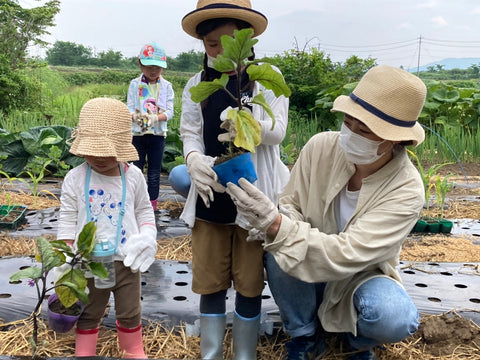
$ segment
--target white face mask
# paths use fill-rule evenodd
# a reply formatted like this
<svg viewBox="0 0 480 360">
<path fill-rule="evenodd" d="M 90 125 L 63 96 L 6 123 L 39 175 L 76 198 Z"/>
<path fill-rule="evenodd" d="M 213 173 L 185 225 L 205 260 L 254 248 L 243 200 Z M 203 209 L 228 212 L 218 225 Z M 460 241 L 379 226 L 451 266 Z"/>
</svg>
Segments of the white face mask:
<svg viewBox="0 0 480 360">
<path fill-rule="evenodd" d="M 207 54 L 207 66 L 210 68 L 214 68 L 213 63 L 214 60 L 216 60 L 216 57 L 213 57 Z"/>
<path fill-rule="evenodd" d="M 368 139 L 351 131 L 344 123 L 342 123 L 339 140 L 339 145 L 345 154 L 347 160 L 357 164 L 370 164 L 374 162 L 384 155 L 385 153 L 377 154 L 379 145 L 386 140 L 376 141 Z"/>
</svg>

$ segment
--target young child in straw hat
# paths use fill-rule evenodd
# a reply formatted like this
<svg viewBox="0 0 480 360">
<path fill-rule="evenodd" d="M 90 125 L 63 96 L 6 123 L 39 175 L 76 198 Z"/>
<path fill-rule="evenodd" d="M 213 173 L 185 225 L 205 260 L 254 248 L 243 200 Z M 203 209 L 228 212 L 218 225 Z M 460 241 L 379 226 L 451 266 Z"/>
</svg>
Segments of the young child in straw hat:
<svg viewBox="0 0 480 360">
<path fill-rule="evenodd" d="M 417 120 L 425 101 L 426 87 L 418 77 L 401 69 L 383 65 L 369 69 L 349 96 L 340 96 L 334 101 L 333 110 L 345 113 L 341 131 L 320 133 L 311 138 L 302 151 L 292 170 L 290 180 L 279 202 L 286 214 L 279 214 L 276 205 L 257 189 L 242 178 L 239 187 L 229 183 L 227 189 L 237 206 L 238 211 L 248 218 L 252 226 L 267 233 L 266 246 L 266 266 L 269 285 L 279 309 L 285 330 L 292 338 L 286 345 L 287 359 L 311 359 L 326 352 L 324 332 L 340 333 L 347 359 L 376 359 L 373 348 L 379 344 L 399 342 L 415 332 L 419 323 L 418 310 L 401 284 L 401 278 L 397 268 L 402 244 L 420 216 L 424 202 L 423 184 L 420 175 L 408 157 L 405 145 L 418 146 L 424 139 L 424 132 Z"/>
<path fill-rule="evenodd" d="M 109 98 L 96 98 L 87 102 L 81 109 L 78 126 L 72 133 L 73 141 L 70 152 L 85 159 L 84 163 L 68 172 L 62 185 L 60 214 L 57 238 L 68 242 L 74 246 L 83 227 L 87 222 L 94 221 L 97 227 L 96 239 L 106 239 L 115 250 L 115 285 L 108 288 L 96 288 L 93 277 L 88 279 L 89 301 L 77 322 L 75 350 L 76 356 L 95 356 L 98 332 L 111 292 L 114 296 L 118 338 L 120 347 L 125 353 L 125 358 L 146 358 L 143 348 L 141 316 L 140 290 L 140 273 L 146 271 L 154 261 L 157 247 L 156 240 L 157 232 L 153 210 L 150 203 L 144 176 L 138 168 L 126 162 L 138 159 L 137 152 L 131 142 L 131 115 L 126 105 L 120 101 Z"/>
<path fill-rule="evenodd" d="M 260 322 L 262 293 L 264 286 L 263 249 L 260 241 L 247 241 L 248 233 L 244 218 L 237 216 L 236 208 L 212 169 L 215 157 L 225 153 L 226 144 L 217 138 L 222 132 L 220 115 L 225 108 L 238 106 L 224 91 L 217 91 L 200 105 L 191 100 L 190 88 L 203 80 L 219 79 L 222 74 L 214 69 L 212 62 L 223 50 L 220 39 L 222 35 L 233 36 L 235 30 L 252 28 L 256 37 L 267 28 L 267 20 L 264 15 L 253 9 L 249 0 L 199 0 L 195 9 L 183 17 L 182 26 L 187 33 L 203 42 L 205 53 L 203 70 L 189 80 L 183 92 L 180 130 L 186 162 L 183 172 L 185 178 L 191 177 L 191 184 L 183 213 L 181 217 L 192 229 L 193 275 L 192 290 L 200 295 L 200 346 L 202 359 L 223 359 L 222 348 L 226 325 L 226 291 L 233 285 L 236 292 L 233 319 L 233 359 L 256 359 L 257 336 Z M 279 145 L 284 138 L 288 120 L 288 99 L 283 96 L 277 97 L 258 83 L 250 80 L 244 70 L 240 87 L 246 107 L 250 109 L 262 128 L 262 142 L 252 155 L 258 179 L 256 184 L 275 203 L 288 178 L 288 170 L 280 159 Z M 259 92 L 263 93 L 275 116 L 276 124 L 271 132 L 272 119 L 260 106 L 251 104 L 251 100 Z M 237 95 L 237 75 L 230 74 L 227 88 Z M 262 240 L 264 235 L 259 233 L 258 240 Z"/>
<path fill-rule="evenodd" d="M 156 211 L 160 184 L 160 178 L 167 131 L 167 123 L 174 115 L 174 93 L 172 84 L 162 76 L 162 72 L 167 66 L 165 49 L 155 42 L 149 42 L 141 47 L 138 57 L 138 63 L 142 72 L 140 76 L 134 79 L 130 83 L 127 96 L 127 105 L 132 116 L 132 122 L 133 144 L 138 151 L 139 159 L 133 163 L 142 170 L 142 172 L 147 162 L 147 176 L 148 192 L 152 207 Z"/>
</svg>

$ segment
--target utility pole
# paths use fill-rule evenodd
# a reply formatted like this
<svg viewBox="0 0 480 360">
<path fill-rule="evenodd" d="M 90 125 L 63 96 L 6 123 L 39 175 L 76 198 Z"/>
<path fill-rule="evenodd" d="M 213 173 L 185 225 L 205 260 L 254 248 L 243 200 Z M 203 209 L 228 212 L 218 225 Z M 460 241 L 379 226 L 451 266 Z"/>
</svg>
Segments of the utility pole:
<svg viewBox="0 0 480 360">
<path fill-rule="evenodd" d="M 422 37 L 420 34 L 419 41 L 418 53 L 417 70 L 417 76 L 419 76 L 419 71 L 421 51 L 421 45 Z"/>
</svg>

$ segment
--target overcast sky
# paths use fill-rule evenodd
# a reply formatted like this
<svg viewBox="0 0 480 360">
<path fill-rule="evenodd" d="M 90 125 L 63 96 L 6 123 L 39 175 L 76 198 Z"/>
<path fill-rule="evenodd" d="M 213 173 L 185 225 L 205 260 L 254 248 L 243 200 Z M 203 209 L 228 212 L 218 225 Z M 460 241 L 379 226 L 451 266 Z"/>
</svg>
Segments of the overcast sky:
<svg viewBox="0 0 480 360">
<path fill-rule="evenodd" d="M 475 0 L 251 0 L 253 8 L 266 15 L 270 22 L 265 33 L 258 37 L 259 41 L 255 48 L 258 57 L 271 55 L 295 48 L 308 49 L 315 47 L 326 52 L 335 61 L 343 61 L 351 55 L 376 58 L 378 63 L 411 68 L 447 58 L 480 57 L 480 2 Z M 155 41 L 164 46 L 168 56 L 172 57 L 189 50 L 202 51 L 203 47 L 200 41 L 185 34 L 180 26 L 182 17 L 196 7 L 197 0 L 61 0 L 61 10 L 55 19 L 56 27 L 49 29 L 52 35 L 45 38 L 48 42 L 68 41 L 90 47 L 96 52 L 112 49 L 128 57 L 137 55 L 144 42 Z M 20 4 L 27 6 L 40 3 L 32 0 L 19 0 Z M 31 52 L 40 54 L 38 49 Z"/>
</svg>

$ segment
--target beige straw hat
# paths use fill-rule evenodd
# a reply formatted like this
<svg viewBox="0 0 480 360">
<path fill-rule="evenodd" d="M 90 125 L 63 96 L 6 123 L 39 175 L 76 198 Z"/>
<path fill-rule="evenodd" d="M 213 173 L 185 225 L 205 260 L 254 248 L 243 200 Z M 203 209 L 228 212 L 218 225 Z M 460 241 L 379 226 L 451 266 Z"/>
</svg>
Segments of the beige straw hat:
<svg viewBox="0 0 480 360">
<path fill-rule="evenodd" d="M 73 155 L 82 156 L 114 157 L 119 161 L 133 161 L 138 160 L 138 154 L 135 148 L 132 144 L 131 119 L 131 115 L 126 105 L 122 102 L 118 100 L 110 98 L 94 98 L 85 103 L 80 112 L 78 127 L 72 131 L 73 142 L 70 151 Z"/>
<path fill-rule="evenodd" d="M 364 75 L 350 96 L 341 95 L 335 99 L 332 110 L 343 112 L 358 119 L 365 124 L 378 136 L 386 140 L 395 141 L 413 141 L 414 146 L 419 145 L 425 138 L 424 130 L 417 121 L 424 104 L 427 90 L 425 85 L 420 78 L 404 70 L 386 65 L 381 65 L 372 68 Z"/>
<path fill-rule="evenodd" d="M 259 12 L 252 9 L 250 0 L 224 0 L 220 1 L 212 0 L 198 0 L 196 10 L 193 11 L 184 16 L 182 20 L 182 26 L 185 32 L 195 38 L 200 38 L 196 31 L 197 26 L 203 21 L 218 18 L 231 18 L 241 20 L 249 23 L 252 27 L 254 31 L 253 38 L 264 32 L 267 26 L 268 22 L 267 18 Z"/>
</svg>

